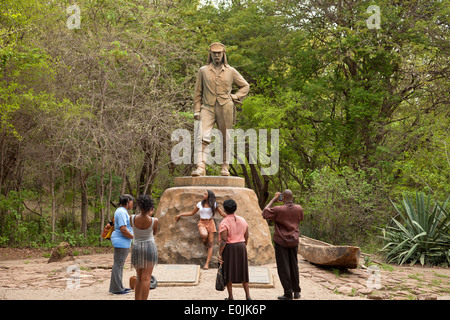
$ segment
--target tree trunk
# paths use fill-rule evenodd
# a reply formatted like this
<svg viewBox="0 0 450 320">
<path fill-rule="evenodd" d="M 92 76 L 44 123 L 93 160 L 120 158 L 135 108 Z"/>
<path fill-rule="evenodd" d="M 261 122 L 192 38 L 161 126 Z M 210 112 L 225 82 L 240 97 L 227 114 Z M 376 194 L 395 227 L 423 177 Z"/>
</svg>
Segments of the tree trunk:
<svg viewBox="0 0 450 320">
<path fill-rule="evenodd" d="M 112 194 L 112 171 L 110 167 L 109 172 L 109 176 L 108 193 L 108 199 L 106 205 L 107 220 L 110 221 L 110 206 Z"/>
<path fill-rule="evenodd" d="M 87 234 L 87 228 L 88 208 L 88 203 L 87 186 L 86 181 L 88 174 L 87 174 L 83 176 L 81 169 L 80 171 L 80 175 L 81 195 L 81 234 L 83 234 L 86 238 Z"/>
<path fill-rule="evenodd" d="M 55 240 L 55 229 L 56 223 L 55 196 L 55 169 L 53 163 L 52 161 L 50 177 L 51 179 L 51 205 L 52 233 L 52 242 L 56 241 Z"/>
</svg>

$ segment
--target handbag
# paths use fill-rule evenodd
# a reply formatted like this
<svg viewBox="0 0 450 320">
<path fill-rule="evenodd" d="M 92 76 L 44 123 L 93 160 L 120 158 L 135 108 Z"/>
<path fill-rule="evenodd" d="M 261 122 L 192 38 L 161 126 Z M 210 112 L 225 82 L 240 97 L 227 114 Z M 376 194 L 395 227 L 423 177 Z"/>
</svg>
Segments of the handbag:
<svg viewBox="0 0 450 320">
<path fill-rule="evenodd" d="M 223 272 L 222 264 L 219 263 L 216 279 L 215 289 L 218 291 L 223 291 L 225 288 L 225 283 L 224 279 Z"/>
<path fill-rule="evenodd" d="M 156 278 L 153 274 L 151 277 L 150 290 L 155 289 L 158 285 L 158 283 Z M 130 287 L 130 288 L 134 290 L 135 288 L 136 280 L 137 282 L 137 277 L 135 276 L 131 276 L 129 281 Z"/>
<path fill-rule="evenodd" d="M 105 227 L 101 235 L 102 238 L 110 240 L 111 239 L 111 235 L 114 230 L 114 224 L 110 224 L 112 223 L 110 221 Z"/>
</svg>

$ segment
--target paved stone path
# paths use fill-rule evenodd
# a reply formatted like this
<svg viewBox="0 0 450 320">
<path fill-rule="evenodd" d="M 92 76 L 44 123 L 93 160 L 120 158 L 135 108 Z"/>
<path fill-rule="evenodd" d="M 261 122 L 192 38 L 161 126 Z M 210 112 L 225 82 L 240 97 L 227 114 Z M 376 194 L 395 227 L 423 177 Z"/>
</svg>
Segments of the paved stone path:
<svg viewBox="0 0 450 320">
<path fill-rule="evenodd" d="M 369 270 L 363 269 L 340 270 L 335 268 L 324 268 L 313 265 L 299 257 L 300 280 L 307 279 L 319 284 L 331 292 L 355 298 L 382 299 L 396 300 L 400 299 L 425 300 L 450 299 L 450 268 L 390 267 L 388 271 L 377 265 L 371 266 Z M 77 285 L 76 279 L 77 275 L 81 281 L 78 282 L 81 288 L 90 286 L 110 279 L 111 259 L 110 255 L 93 255 L 91 256 L 83 256 L 71 260 L 55 263 L 49 263 L 44 259 L 30 259 L 30 261 L 23 261 L 19 264 L 15 261 L 6 261 L 0 262 L 0 288 L 6 289 L 65 288 L 69 285 Z M 272 269 L 276 278 L 276 269 Z"/>
<path fill-rule="evenodd" d="M 355 269 L 347 269 L 341 270 L 337 268 L 326 268 L 313 265 L 302 259 L 299 259 L 300 277 L 309 278 L 330 290 L 342 294 L 352 296 L 365 296 L 369 299 L 415 300 L 432 300 L 441 299 L 445 300 L 450 299 L 450 268 L 401 267 L 399 266 L 388 266 L 384 271 L 383 266 L 374 264 L 365 269 L 361 268 Z"/>
</svg>

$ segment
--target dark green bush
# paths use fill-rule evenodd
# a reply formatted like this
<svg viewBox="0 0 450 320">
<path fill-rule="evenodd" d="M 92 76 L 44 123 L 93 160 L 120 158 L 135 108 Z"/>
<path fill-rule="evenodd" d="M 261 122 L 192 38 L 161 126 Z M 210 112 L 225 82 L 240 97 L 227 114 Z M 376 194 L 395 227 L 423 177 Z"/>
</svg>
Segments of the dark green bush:
<svg viewBox="0 0 450 320">
<path fill-rule="evenodd" d="M 393 202 L 393 204 L 398 213 L 398 218 L 392 218 L 392 226 L 383 229 L 383 238 L 385 245 L 381 250 L 386 254 L 386 258 L 388 262 L 400 264 L 409 263 L 412 265 L 419 261 L 422 265 L 426 264 L 431 265 L 446 264 L 450 264 L 450 214 L 445 208 L 450 197 L 442 204 L 431 202 L 430 195 L 426 198 L 423 193 L 416 193 L 415 199 L 411 199 L 406 193 L 403 197 L 402 207 L 398 208 Z"/>
</svg>

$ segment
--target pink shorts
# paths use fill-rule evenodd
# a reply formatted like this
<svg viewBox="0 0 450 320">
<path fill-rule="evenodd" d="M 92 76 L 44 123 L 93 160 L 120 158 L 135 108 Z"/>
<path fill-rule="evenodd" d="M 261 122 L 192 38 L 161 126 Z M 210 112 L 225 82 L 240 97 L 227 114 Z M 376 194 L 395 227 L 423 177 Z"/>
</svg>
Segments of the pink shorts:
<svg viewBox="0 0 450 320">
<path fill-rule="evenodd" d="M 213 219 L 200 219 L 199 223 L 198 224 L 198 228 L 203 227 L 207 229 L 208 233 L 213 233 L 217 232 L 217 230 Z"/>
</svg>

